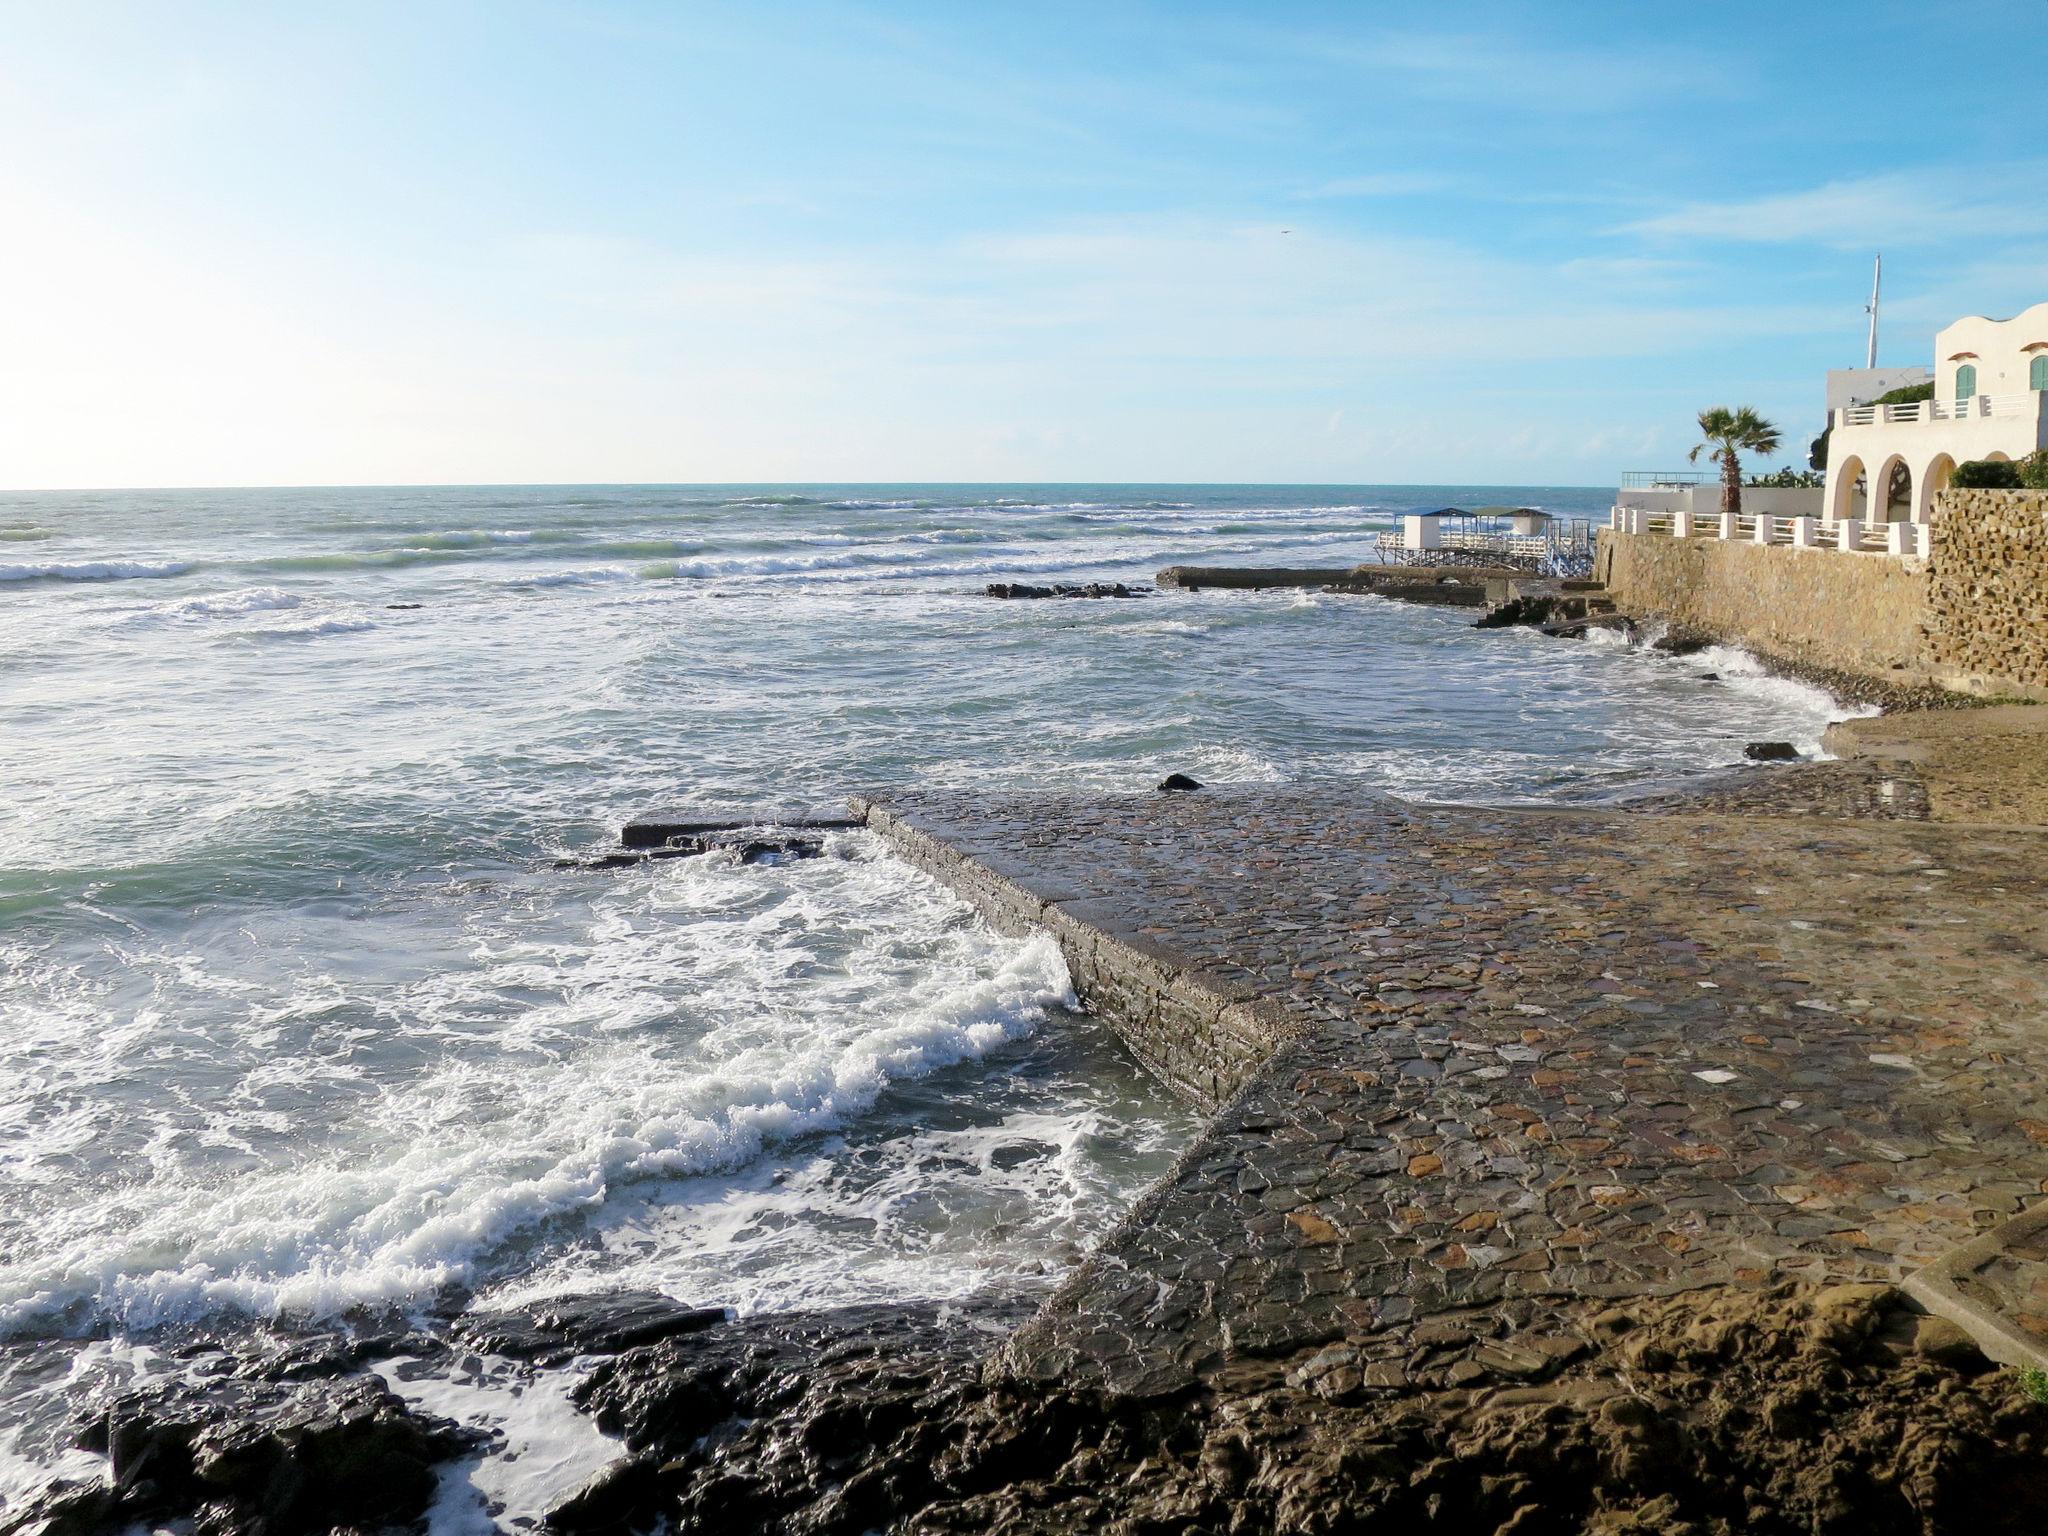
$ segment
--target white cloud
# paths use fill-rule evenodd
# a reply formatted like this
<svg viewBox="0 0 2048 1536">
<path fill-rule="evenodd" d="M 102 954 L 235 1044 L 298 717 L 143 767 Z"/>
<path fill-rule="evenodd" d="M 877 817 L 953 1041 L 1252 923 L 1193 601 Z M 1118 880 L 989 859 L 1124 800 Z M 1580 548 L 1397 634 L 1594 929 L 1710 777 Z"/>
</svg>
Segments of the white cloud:
<svg viewBox="0 0 2048 1536">
<path fill-rule="evenodd" d="M 1453 184 L 1450 178 L 1427 172 L 1386 172 L 1333 179 L 1295 195 L 1304 200 L 1339 199 L 1376 199 L 1424 194 L 1449 189 Z"/>
<path fill-rule="evenodd" d="M 1947 168 L 1837 180 L 1803 190 L 1728 201 L 1697 201 L 1623 226 L 1620 232 L 1660 239 L 1699 239 L 1742 242 L 1800 242 L 1873 249 L 1881 245 L 1932 244 L 1974 236 L 2025 236 L 2048 230 L 2048 212 L 2042 194 L 2048 191 L 2048 165 L 2036 163 L 2018 166 Z"/>
</svg>

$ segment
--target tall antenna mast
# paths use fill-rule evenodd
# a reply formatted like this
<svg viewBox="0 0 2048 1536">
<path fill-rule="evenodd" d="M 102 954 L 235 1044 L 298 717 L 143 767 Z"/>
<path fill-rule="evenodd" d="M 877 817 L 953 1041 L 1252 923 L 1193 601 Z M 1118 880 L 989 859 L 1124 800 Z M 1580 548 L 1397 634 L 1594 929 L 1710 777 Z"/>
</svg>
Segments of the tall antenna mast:
<svg viewBox="0 0 2048 1536">
<path fill-rule="evenodd" d="M 1866 307 L 1870 318 L 1867 358 L 1867 369 L 1877 368 L 1878 330 L 1882 263 L 1881 253 L 1875 259 L 1872 294 Z"/>
</svg>

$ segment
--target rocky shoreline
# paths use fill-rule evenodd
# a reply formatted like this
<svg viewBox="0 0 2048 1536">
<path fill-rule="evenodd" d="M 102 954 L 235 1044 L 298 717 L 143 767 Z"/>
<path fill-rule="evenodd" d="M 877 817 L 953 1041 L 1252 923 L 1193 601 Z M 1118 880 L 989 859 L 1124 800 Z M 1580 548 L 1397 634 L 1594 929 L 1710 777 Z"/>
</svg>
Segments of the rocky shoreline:
<svg viewBox="0 0 2048 1536">
<path fill-rule="evenodd" d="M 560 1316 L 530 1313 L 471 1318 L 455 1336 L 404 1341 L 426 1358 L 461 1349 L 463 1335 L 541 1366 L 595 1362 L 573 1399 L 622 1448 L 619 1460 L 547 1514 L 546 1529 L 570 1533 L 769 1531 L 839 1536 L 882 1530 L 1012 1536 L 1059 1531 L 1636 1533 L 2032 1531 L 2048 1452 L 2048 1411 L 2020 1396 L 1953 1324 L 1918 1315 L 1893 1287 L 1727 1289 L 1620 1304 L 1564 1301 L 1468 1311 L 1414 1331 L 1401 1373 L 1361 1367 L 1355 1351 L 1330 1347 L 1304 1362 L 1150 1396 L 1023 1380 L 990 1365 L 993 1348 L 1029 1311 L 1017 1300 L 959 1309 L 909 1303 L 733 1320 L 652 1297 L 622 1296 Z M 186 1522 L 195 1533 L 299 1533 L 417 1528 L 435 1493 L 435 1464 L 482 1449 L 479 1435 L 409 1405 L 360 1363 L 390 1339 L 302 1347 L 293 1365 L 231 1366 L 203 1384 L 117 1398 L 81 1425 L 80 1444 L 110 1456 L 110 1483 L 60 1490 L 0 1528 L 62 1536 Z M 1426 1366 L 1478 1341 L 1480 1359 L 1430 1385 Z"/>
<path fill-rule="evenodd" d="M 1208 1008 L 1244 1010 L 1270 1063 L 1233 1066 L 1212 1129 L 1058 1292 L 747 1317 L 642 1294 L 380 1320 L 306 1334 L 166 1335 L 145 1342 L 191 1367 L 177 1380 L 82 1407 L 71 1440 L 109 1469 L 0 1516 L 4 1536 L 71 1536 L 169 1526 L 201 1536 L 421 1529 L 448 1467 L 490 1449 L 487 1438 L 404 1397 L 387 1368 L 459 1372 L 484 1359 L 536 1381 L 574 1370 L 573 1406 L 618 1446 L 616 1460 L 545 1515 L 556 1532 L 1296 1533 L 2032 1533 L 2048 1500 L 2048 1411 L 1954 1323 L 1926 1315 L 1901 1282 L 1933 1255 L 1995 1227 L 2048 1185 L 2036 1101 L 2048 1064 L 2039 1029 L 2048 938 L 2028 915 L 2048 889 L 2048 842 L 2034 823 L 1942 843 L 1860 764 L 1801 765 L 1601 814 L 1401 809 L 1337 785 L 1256 796 L 1200 789 L 1110 804 L 910 804 L 891 835 L 1006 925 L 1062 925 L 1123 947 L 1074 965 L 1104 1016 L 1205 1039 Z"/>
</svg>

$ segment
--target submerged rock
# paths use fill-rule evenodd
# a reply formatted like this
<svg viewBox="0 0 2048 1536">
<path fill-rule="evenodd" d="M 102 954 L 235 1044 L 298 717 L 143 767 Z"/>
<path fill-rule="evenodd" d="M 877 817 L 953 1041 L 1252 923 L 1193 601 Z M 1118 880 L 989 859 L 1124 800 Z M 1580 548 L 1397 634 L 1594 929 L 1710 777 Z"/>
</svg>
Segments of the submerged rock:
<svg viewBox="0 0 2048 1536">
<path fill-rule="evenodd" d="M 823 857 L 826 850 L 823 837 L 804 833 L 736 832 L 676 836 L 666 846 L 630 848 L 589 857 L 567 857 L 554 861 L 554 868 L 601 870 L 629 868 L 649 860 L 693 857 L 720 851 L 733 853 L 741 864 L 750 865 L 774 861 Z"/>
<path fill-rule="evenodd" d="M 1751 742 L 1744 747 L 1744 757 L 1757 761 L 1785 761 L 1798 760 L 1802 755 L 1794 744 L 1782 741 Z"/>
<path fill-rule="evenodd" d="M 1169 775 L 1159 783 L 1156 789 L 1160 792 L 1191 792 L 1199 790 L 1203 787 L 1200 782 L 1187 775 L 1176 772 Z"/>
</svg>

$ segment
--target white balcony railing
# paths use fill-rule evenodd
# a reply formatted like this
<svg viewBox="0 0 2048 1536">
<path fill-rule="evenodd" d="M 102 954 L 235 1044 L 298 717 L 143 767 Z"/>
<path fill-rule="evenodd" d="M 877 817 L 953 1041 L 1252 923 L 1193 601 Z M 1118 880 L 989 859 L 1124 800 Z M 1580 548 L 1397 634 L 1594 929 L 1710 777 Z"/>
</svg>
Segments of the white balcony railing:
<svg viewBox="0 0 2048 1536">
<path fill-rule="evenodd" d="M 1838 411 L 1838 424 L 1846 427 L 1900 423 L 1933 422 L 1988 418 L 2026 419 L 2036 416 L 2040 409 L 2041 391 L 2006 395 L 1973 395 L 1951 400 L 1934 399 L 1904 404 L 1851 406 Z"/>
<path fill-rule="evenodd" d="M 1654 510 L 1616 505 L 1610 513 L 1609 525 L 1615 532 L 1688 538 L 1714 538 L 1776 546 L 1898 556 L 1926 556 L 1929 552 L 1928 525 L 1906 522 L 1876 522 L 1744 513 L 1731 516 Z"/>
</svg>

